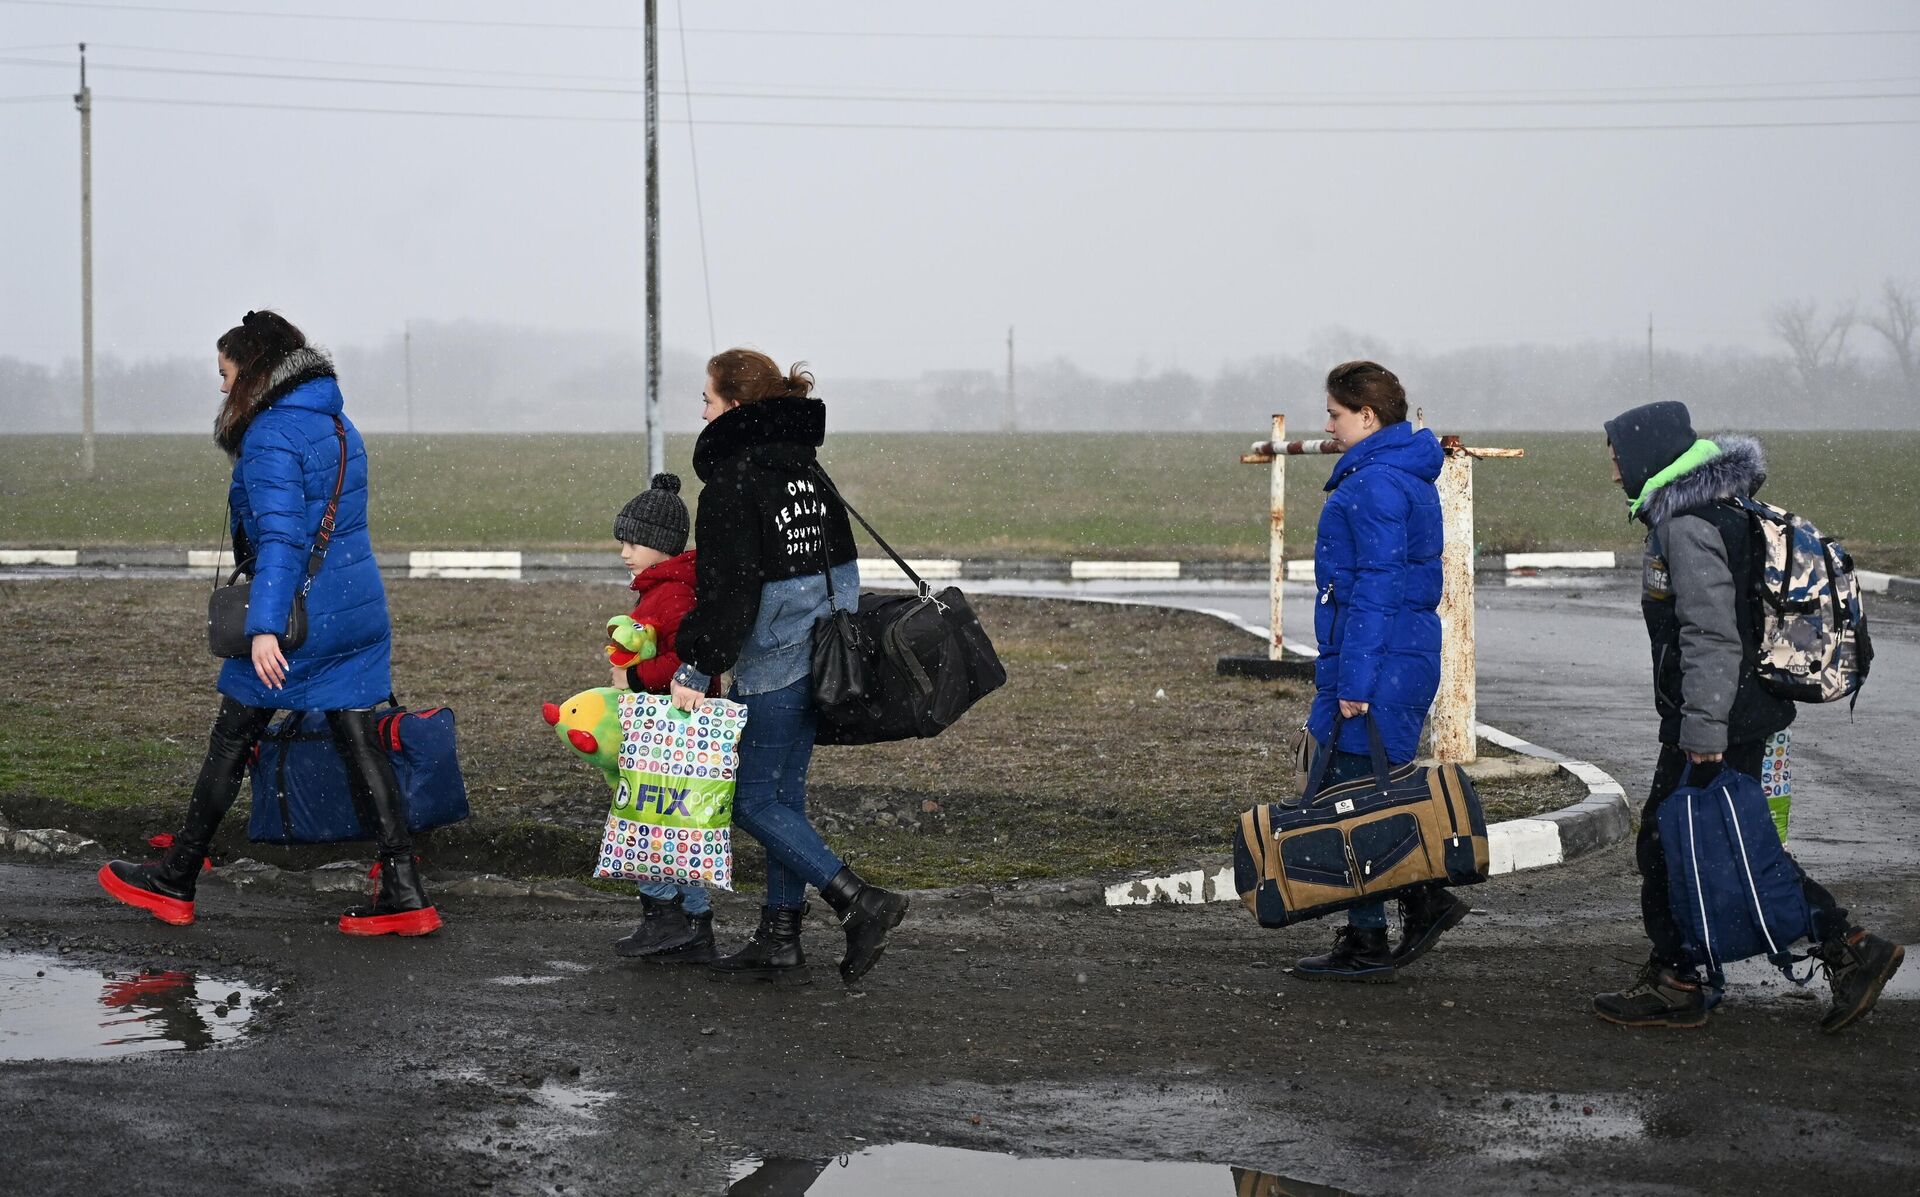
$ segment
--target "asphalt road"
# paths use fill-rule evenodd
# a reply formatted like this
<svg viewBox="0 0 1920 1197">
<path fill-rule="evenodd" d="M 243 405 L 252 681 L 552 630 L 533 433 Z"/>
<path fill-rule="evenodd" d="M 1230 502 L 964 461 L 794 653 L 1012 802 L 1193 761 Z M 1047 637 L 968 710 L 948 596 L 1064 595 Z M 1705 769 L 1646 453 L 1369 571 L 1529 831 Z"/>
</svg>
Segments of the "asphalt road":
<svg viewBox="0 0 1920 1197">
<path fill-rule="evenodd" d="M 1295 981 L 1283 966 L 1326 942 L 1324 926 L 1263 932 L 1236 906 L 1123 910 L 1058 906 L 1044 890 L 920 898 L 883 964 L 855 991 L 833 980 L 835 929 L 817 914 L 807 934 L 820 982 L 786 993 L 715 985 L 696 975 L 616 962 L 607 949 L 633 914 L 628 906 L 470 899 L 443 902 L 449 928 L 428 941 L 346 941 L 330 925 L 346 897 L 205 885 L 198 924 L 178 930 L 105 902 L 91 879 L 98 862 L 0 865 L 0 953 L 30 952 L 109 971 L 147 963 L 273 991 L 247 1036 L 217 1047 L 91 1061 L 0 1062 L 0 1188 L 19 1193 L 720 1193 L 749 1157 L 825 1157 L 903 1141 L 1050 1157 L 1103 1157 L 1238 1164 L 1358 1193 L 1884 1193 L 1920 1191 L 1920 1017 L 1911 996 L 1890 996 L 1872 1018 L 1837 1038 L 1814 1030 L 1823 997 L 1800 1001 L 1752 973 L 1705 1031 L 1632 1033 L 1591 1019 L 1587 995 L 1625 981 L 1643 954 L 1630 856 L 1618 846 L 1561 868 L 1499 879 L 1472 892 L 1478 913 L 1395 986 L 1346 987 Z M 1920 639 L 1909 615 L 1884 613 L 1875 679 L 1857 713 L 1808 711 L 1798 730 L 1796 848 L 1866 921 L 1907 943 L 1920 939 L 1920 875 L 1909 786 Z M 1637 790 L 1652 762 L 1645 651 L 1631 590 L 1608 585 L 1482 591 L 1481 720 L 1596 761 Z M 1184 604 L 1266 613 L 1260 596 L 1207 590 Z M 721 903 L 725 939 L 737 939 L 751 916 L 751 895 Z M 1182 1171 L 1159 1191 L 1231 1194 Z M 921 1192 L 950 1177 L 927 1174 L 868 1191 Z M 107 1007 L 66 999 L 78 1023 L 105 1021 Z M 1057 1185 L 1027 1192 L 1122 1191 Z"/>
</svg>

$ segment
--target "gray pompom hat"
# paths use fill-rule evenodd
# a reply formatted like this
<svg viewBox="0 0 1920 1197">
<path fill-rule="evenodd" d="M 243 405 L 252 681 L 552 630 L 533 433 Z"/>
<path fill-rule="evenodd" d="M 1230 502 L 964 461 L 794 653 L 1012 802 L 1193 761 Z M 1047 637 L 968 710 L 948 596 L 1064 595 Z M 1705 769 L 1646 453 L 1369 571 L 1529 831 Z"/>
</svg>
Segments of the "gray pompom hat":
<svg viewBox="0 0 1920 1197">
<path fill-rule="evenodd" d="M 681 480 L 671 472 L 653 475 L 649 489 L 636 496 L 624 506 L 614 520 L 614 537 L 621 541 L 655 549 L 675 557 L 685 551 L 690 532 L 690 519 L 686 505 L 679 495 Z"/>
</svg>

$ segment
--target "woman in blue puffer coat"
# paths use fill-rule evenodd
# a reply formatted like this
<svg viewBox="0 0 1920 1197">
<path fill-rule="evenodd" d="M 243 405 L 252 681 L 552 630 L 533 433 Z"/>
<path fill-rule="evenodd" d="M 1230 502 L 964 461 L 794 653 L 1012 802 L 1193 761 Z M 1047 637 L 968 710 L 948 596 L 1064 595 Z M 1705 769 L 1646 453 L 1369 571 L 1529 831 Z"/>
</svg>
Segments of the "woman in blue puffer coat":
<svg viewBox="0 0 1920 1197">
<path fill-rule="evenodd" d="M 331 361 L 283 316 L 253 311 L 216 342 L 224 402 L 215 423 L 215 441 L 234 460 L 228 499 L 235 556 L 252 578 L 245 630 L 251 638 L 251 657 L 226 660 L 218 677 L 222 701 L 182 828 L 160 862 L 109 861 L 98 877 L 111 896 L 179 926 L 193 922 L 195 885 L 218 824 L 237 796 L 248 757 L 276 710 L 324 710 L 347 769 L 350 791 L 362 826 L 377 831 L 379 890 L 373 905 L 351 910 L 339 920 L 343 933 L 425 935 L 442 925 L 421 884 L 392 764 L 376 733 L 374 707 L 391 694 L 391 630 L 384 589 L 368 533 L 368 460 L 360 433 L 347 418 Z M 302 645 L 288 651 L 279 637 L 304 586 L 308 634 Z M 339 496 L 328 541 L 320 536 L 338 482 Z M 323 554 L 307 585 L 314 554 Z"/>
<path fill-rule="evenodd" d="M 1390 765 L 1402 765 L 1416 757 L 1425 717 L 1438 689 L 1441 635 L 1437 609 L 1441 597 L 1443 524 L 1435 482 L 1444 462 L 1443 450 L 1432 432 L 1408 425 L 1405 390 L 1395 375 L 1374 362 L 1354 361 L 1335 367 L 1327 378 L 1327 433 L 1345 449 L 1325 487 L 1330 492 L 1319 520 L 1315 552 L 1317 661 L 1316 694 L 1307 726 L 1319 752 L 1333 752 L 1323 785 L 1372 775 L 1370 725 L 1377 729 Z M 1296 975 L 1316 979 L 1392 981 L 1395 971 L 1423 955 L 1468 909 L 1442 889 L 1427 889 L 1403 901 L 1403 936 L 1397 950 L 1389 950 L 1385 904 L 1376 901 L 1353 908 L 1330 953 L 1297 961 Z"/>
</svg>

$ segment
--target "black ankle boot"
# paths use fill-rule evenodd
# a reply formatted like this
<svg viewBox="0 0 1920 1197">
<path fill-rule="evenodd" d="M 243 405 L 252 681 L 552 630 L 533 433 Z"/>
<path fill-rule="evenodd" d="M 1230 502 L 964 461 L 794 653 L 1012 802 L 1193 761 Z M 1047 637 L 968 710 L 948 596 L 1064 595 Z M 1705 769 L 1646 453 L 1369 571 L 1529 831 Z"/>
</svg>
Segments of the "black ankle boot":
<svg viewBox="0 0 1920 1197">
<path fill-rule="evenodd" d="M 1418 959 L 1434 946 L 1443 934 L 1463 920 L 1469 912 L 1469 906 L 1443 889 L 1437 887 L 1412 892 L 1401 901 L 1403 919 L 1401 943 L 1392 955 L 1395 967 L 1405 967 Z"/>
<path fill-rule="evenodd" d="M 642 893 L 643 919 L 632 934 L 615 942 L 614 947 L 617 955 L 627 958 L 646 956 L 660 950 L 665 941 L 682 937 L 686 920 L 683 898 L 678 895 L 669 900 L 659 900 Z"/>
<path fill-rule="evenodd" d="M 1392 982 L 1395 978 L 1395 964 L 1389 952 L 1386 928 L 1360 928 L 1349 925 L 1339 928 L 1333 950 L 1325 955 L 1300 959 L 1295 964 L 1294 975 L 1304 978 L 1381 983 Z"/>
<path fill-rule="evenodd" d="M 683 927 L 675 937 L 660 946 L 658 950 L 643 957 L 646 963 L 659 965 L 708 964 L 715 960 L 715 943 L 712 927 L 713 913 L 708 911 L 701 914 L 685 916 Z"/>
<path fill-rule="evenodd" d="M 382 854 L 376 865 L 377 889 L 373 906 L 352 908 L 339 919 L 339 930 L 346 935 L 365 936 L 387 935 L 418 936 L 432 933 L 444 924 L 425 894 L 416 858 L 410 854 L 400 855 Z"/>
<path fill-rule="evenodd" d="M 901 922 L 909 908 L 909 898 L 864 882 L 850 869 L 843 867 L 822 891 L 823 897 L 839 915 L 847 940 L 847 952 L 840 966 L 843 981 L 851 983 L 869 971 L 884 954 L 886 934 Z"/>
<path fill-rule="evenodd" d="M 809 984 L 812 977 L 799 941 L 807 907 L 804 903 L 799 909 L 762 908 L 759 925 L 739 951 L 713 960 L 708 972 L 712 979 L 737 982 L 765 982 L 783 986 Z"/>
<path fill-rule="evenodd" d="M 194 920 L 194 902 L 197 881 L 206 852 L 206 848 L 184 845 L 176 841 L 159 862 L 110 861 L 99 870 L 97 878 L 102 887 L 118 901 L 148 911 L 162 921 L 174 925 L 190 925 Z"/>
</svg>

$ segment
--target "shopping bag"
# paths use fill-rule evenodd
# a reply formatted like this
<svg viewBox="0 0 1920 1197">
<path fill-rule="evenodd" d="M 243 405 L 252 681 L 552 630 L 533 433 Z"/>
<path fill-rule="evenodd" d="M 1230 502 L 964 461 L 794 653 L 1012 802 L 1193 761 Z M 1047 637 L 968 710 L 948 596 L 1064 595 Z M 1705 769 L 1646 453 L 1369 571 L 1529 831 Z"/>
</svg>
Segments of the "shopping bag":
<svg viewBox="0 0 1920 1197">
<path fill-rule="evenodd" d="M 732 889 L 730 827 L 740 736 L 747 717 L 744 704 L 710 698 L 694 713 L 679 711 L 666 696 L 626 692 L 617 703 L 620 737 L 617 782 L 594 877 Z"/>
</svg>

